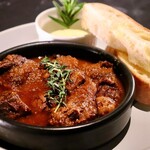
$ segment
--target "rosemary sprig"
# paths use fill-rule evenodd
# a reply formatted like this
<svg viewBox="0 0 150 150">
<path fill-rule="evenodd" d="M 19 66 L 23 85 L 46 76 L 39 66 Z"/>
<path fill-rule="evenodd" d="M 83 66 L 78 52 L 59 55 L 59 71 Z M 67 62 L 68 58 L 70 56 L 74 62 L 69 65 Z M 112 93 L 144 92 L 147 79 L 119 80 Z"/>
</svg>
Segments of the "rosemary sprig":
<svg viewBox="0 0 150 150">
<path fill-rule="evenodd" d="M 79 3 L 78 0 L 59 0 L 59 3 L 54 0 L 53 1 L 53 5 L 56 7 L 58 15 L 59 18 L 56 18 L 52 16 L 49 16 L 50 18 L 59 24 L 60 24 L 65 27 L 68 28 L 70 28 L 71 24 L 72 25 L 80 19 L 78 18 L 76 18 L 77 13 L 82 9 L 84 3 Z"/>
<path fill-rule="evenodd" d="M 47 69 L 50 75 L 47 81 L 47 83 L 50 88 L 50 90 L 48 90 L 45 96 L 48 104 L 55 103 L 57 105 L 55 109 L 55 113 L 62 105 L 67 105 L 65 104 L 67 93 L 66 86 L 66 82 L 70 80 L 69 77 L 71 70 L 66 69 L 66 66 L 62 65 L 61 65 L 56 61 L 49 61 L 51 60 L 47 57 L 44 57 L 41 62 L 44 66 L 45 69 Z"/>
</svg>

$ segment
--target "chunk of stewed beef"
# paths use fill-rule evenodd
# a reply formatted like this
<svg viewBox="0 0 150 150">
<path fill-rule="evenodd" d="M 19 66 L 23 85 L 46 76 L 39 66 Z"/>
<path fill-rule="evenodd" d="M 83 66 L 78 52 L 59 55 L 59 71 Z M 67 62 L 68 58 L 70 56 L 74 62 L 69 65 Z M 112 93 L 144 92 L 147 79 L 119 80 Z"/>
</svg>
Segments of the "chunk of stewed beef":
<svg viewBox="0 0 150 150">
<path fill-rule="evenodd" d="M 11 54 L 12 55 L 8 55 L 1 61 L 0 62 L 0 69 L 8 69 L 12 67 L 13 66 L 20 65 L 26 61 L 27 59 L 26 58 L 19 55 Z"/>
<path fill-rule="evenodd" d="M 105 80 L 99 85 L 98 90 L 96 95 L 96 99 L 98 110 L 99 115 L 102 116 L 103 116 L 111 112 L 117 107 L 121 100 L 123 96 L 123 92 L 121 88 L 121 86 L 117 80 L 115 80 L 115 82 L 113 82 L 114 80 L 113 74 L 111 75 L 113 76 L 109 78 L 109 80 Z M 111 79 L 112 79 L 113 79 L 112 82 Z"/>
<path fill-rule="evenodd" d="M 80 86 L 74 90 L 68 98 L 66 104 L 67 107 L 60 107 L 57 112 L 52 111 L 52 112 L 50 115 L 49 121 L 50 125 L 57 126 L 70 126 L 86 122 L 96 117 L 97 113 L 97 108 L 95 100 L 96 88 L 96 86 L 94 82 L 92 82 L 92 80 L 88 78 L 89 79 L 86 79 L 85 83 Z M 53 111 L 55 109 L 54 107 Z"/>
<path fill-rule="evenodd" d="M 66 88 L 70 94 L 75 88 L 76 88 L 85 82 L 85 76 L 84 72 L 78 69 L 73 69 L 70 74 L 69 80 L 66 85 Z"/>
<path fill-rule="evenodd" d="M 78 67 L 78 63 L 79 63 L 78 59 L 76 59 L 76 58 L 69 55 L 65 56 L 58 56 L 56 59 L 60 64 L 68 67 L 69 68 L 74 69 L 72 68 L 77 68 Z"/>
<path fill-rule="evenodd" d="M 41 74 L 45 71 L 39 68 L 39 63 L 36 62 L 32 60 L 24 58 L 24 57 L 17 55 L 13 55 L 12 56 L 10 55 L 8 55 L 11 59 L 12 57 L 12 64 L 14 63 L 15 65 L 12 66 L 8 71 L 3 74 L 2 74 L 1 78 L 6 77 L 4 78 L 6 79 L 1 81 L 4 86 L 9 86 L 13 89 L 16 89 L 17 87 L 29 82 L 34 82 L 39 79 L 41 75 Z M 15 60 L 15 56 L 16 56 L 16 60 L 14 62 L 13 57 Z M 38 72 L 42 71 L 41 72 L 41 73 Z"/>
<path fill-rule="evenodd" d="M 113 68 L 113 65 L 106 61 L 102 62 L 104 61 L 100 61 L 100 62 L 94 64 L 88 65 L 85 69 L 86 75 L 89 76 L 98 86 L 101 82 L 105 82 L 107 79 L 107 82 L 111 82 L 111 84 L 115 83 L 115 79 L 113 75 L 112 77 Z"/>
<path fill-rule="evenodd" d="M 86 67 L 86 75 L 87 75 L 95 82 L 97 86 L 96 101 L 98 110 L 98 114 L 99 116 L 103 116 L 113 111 L 117 106 L 117 105 L 121 99 L 123 95 L 123 92 L 120 83 L 117 78 L 113 70 L 113 64 L 109 63 L 111 62 L 104 61 L 100 61 L 99 63 L 92 64 Z"/>
<path fill-rule="evenodd" d="M 32 113 L 31 112 L 31 111 L 29 107 L 20 99 L 19 95 L 15 92 L 6 91 L 2 93 L 1 92 L 0 99 L 0 115 L 3 116 L 13 119 L 17 119 L 19 117 L 25 116 Z"/>
</svg>

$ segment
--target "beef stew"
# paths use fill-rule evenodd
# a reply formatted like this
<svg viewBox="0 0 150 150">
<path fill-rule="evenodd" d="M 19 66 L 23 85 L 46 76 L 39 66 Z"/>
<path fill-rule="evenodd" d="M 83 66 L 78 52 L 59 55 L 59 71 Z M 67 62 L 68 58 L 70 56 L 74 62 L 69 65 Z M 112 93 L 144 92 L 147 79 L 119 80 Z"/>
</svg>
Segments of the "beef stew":
<svg viewBox="0 0 150 150">
<path fill-rule="evenodd" d="M 107 61 L 100 61 L 96 63 L 90 62 L 84 60 L 78 59 L 69 55 L 61 55 L 57 54 L 49 57 L 52 62 L 57 61 L 61 65 L 65 66 L 70 71 L 69 78 L 66 83 L 66 92 L 67 94 L 65 104 L 60 106 L 56 111 L 57 106 L 55 102 L 48 103 L 46 93 L 50 88 L 47 83 L 50 75 L 48 71 L 44 67 L 41 62 L 43 57 L 28 59 L 20 55 L 14 54 L 10 54 L 5 57 L 0 63 L 0 115 L 13 119 L 23 123 L 32 125 L 41 126 L 71 126 L 79 124 L 85 123 L 98 117 L 101 117 L 108 114 L 116 109 L 121 102 L 123 98 L 124 94 L 124 90 L 122 85 L 119 79 L 114 72 L 113 68 L 113 64 Z"/>
</svg>

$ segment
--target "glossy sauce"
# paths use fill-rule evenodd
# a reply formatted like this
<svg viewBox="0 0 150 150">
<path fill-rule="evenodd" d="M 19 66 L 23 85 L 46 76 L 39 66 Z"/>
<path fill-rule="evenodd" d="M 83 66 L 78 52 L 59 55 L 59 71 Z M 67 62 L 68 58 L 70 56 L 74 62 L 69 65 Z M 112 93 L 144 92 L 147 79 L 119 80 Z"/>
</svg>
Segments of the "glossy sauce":
<svg viewBox="0 0 150 150">
<path fill-rule="evenodd" d="M 32 125 L 43 126 L 50 126 L 48 125 L 57 126 L 70 126 L 82 123 L 97 117 L 100 112 L 99 116 L 104 115 L 114 110 L 118 106 L 122 99 L 124 94 L 124 90 L 120 81 L 114 76 L 113 82 L 115 81 L 116 86 L 111 88 L 111 85 L 108 93 L 106 90 L 110 86 L 103 86 L 104 82 L 108 82 L 106 85 L 111 81 L 106 80 L 111 80 L 111 76 L 103 81 L 101 86 L 99 84 L 100 76 L 98 76 L 101 70 L 96 71 L 97 67 L 100 64 L 94 64 L 90 62 L 83 60 L 78 60 L 70 56 L 61 56 L 57 58 L 59 62 L 75 70 L 74 73 L 73 78 L 74 82 L 69 85 L 67 89 L 71 89 L 67 98 L 68 107 L 62 107 L 58 112 L 54 113 L 52 108 L 48 108 L 46 104 L 46 99 L 44 96 L 49 88 L 47 85 L 47 71 L 40 69 L 39 64 L 42 58 L 42 57 L 35 58 L 31 60 L 31 62 L 21 66 L 23 70 L 14 67 L 14 68 L 0 75 L 0 93 L 10 90 L 17 93 L 22 101 L 31 109 L 32 113 L 29 115 L 20 117 L 16 119 L 17 121 Z M 110 64 L 104 63 L 104 68 L 102 65 L 102 71 L 103 75 L 109 76 L 110 73 L 106 73 L 110 71 Z M 107 97 L 114 98 L 113 103 L 101 101 L 103 97 Z M 105 109 L 101 114 L 101 108 L 103 104 L 110 107 Z M 97 103 L 96 105 L 95 100 L 96 94 L 100 97 L 96 99 Z M 87 75 L 82 76 L 82 72 L 85 74 L 86 71 Z M 72 97 L 76 94 L 78 98 L 76 101 L 76 97 Z M 74 80 L 75 75 L 80 75 L 75 79 Z M 88 97 L 92 100 L 89 103 Z M 71 84 L 74 84 L 73 90 Z M 102 92 L 97 90 L 101 88 Z M 20 76 L 16 74 L 17 71 L 20 75 Z M 93 75 L 92 72 L 97 71 Z M 95 108 L 99 105 L 99 109 Z M 80 109 L 80 113 L 76 112 Z M 89 93 L 84 93 L 89 90 Z M 12 80 L 10 77 L 12 73 Z M 53 59 L 55 57 L 50 57 Z M 22 75 L 24 77 L 22 80 Z M 82 80 L 79 82 L 77 80 Z M 117 92 L 114 94 L 115 90 Z M 107 65 L 109 66 L 107 69 Z M 83 114 L 81 113 L 83 110 Z"/>
</svg>

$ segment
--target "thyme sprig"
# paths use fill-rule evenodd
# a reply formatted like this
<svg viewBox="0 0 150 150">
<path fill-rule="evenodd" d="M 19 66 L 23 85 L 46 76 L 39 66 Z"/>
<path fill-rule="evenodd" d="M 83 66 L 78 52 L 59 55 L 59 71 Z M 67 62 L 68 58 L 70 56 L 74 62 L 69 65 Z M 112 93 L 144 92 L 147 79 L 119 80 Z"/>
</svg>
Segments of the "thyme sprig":
<svg viewBox="0 0 150 150">
<path fill-rule="evenodd" d="M 47 57 L 44 57 L 41 62 L 44 66 L 44 68 L 48 70 L 50 76 L 49 77 L 47 80 L 47 83 L 50 88 L 50 90 L 48 90 L 45 96 L 48 104 L 55 103 L 57 105 L 55 109 L 55 113 L 62 105 L 66 105 L 66 99 L 67 93 L 66 86 L 66 82 L 70 80 L 70 78 L 69 78 L 71 70 L 66 69 L 66 66 L 62 65 L 59 64 L 56 60 L 54 61 L 49 61 L 51 60 Z"/>
<path fill-rule="evenodd" d="M 79 3 L 78 0 L 59 0 L 59 2 L 57 2 L 54 0 L 53 1 L 53 5 L 56 7 L 58 16 L 60 18 L 52 17 L 54 16 L 49 16 L 50 18 L 59 24 L 60 24 L 65 27 L 68 28 L 70 28 L 71 24 L 72 25 L 80 19 L 78 18 L 76 18 L 77 13 L 82 9 L 84 3 Z"/>
</svg>

